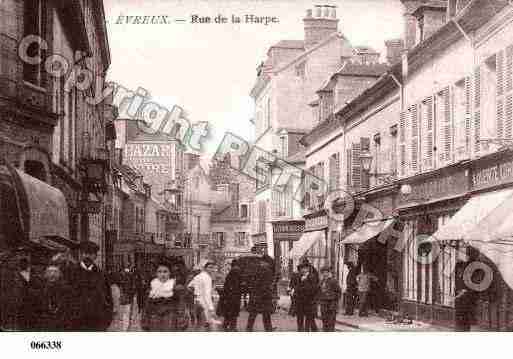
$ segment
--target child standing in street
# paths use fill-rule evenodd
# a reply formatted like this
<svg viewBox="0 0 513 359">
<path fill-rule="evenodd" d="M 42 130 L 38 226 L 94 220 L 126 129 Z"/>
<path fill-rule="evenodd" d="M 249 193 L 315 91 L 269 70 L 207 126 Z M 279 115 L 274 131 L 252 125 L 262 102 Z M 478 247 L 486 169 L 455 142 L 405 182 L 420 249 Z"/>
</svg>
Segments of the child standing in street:
<svg viewBox="0 0 513 359">
<path fill-rule="evenodd" d="M 338 304 L 341 296 L 341 290 L 340 286 L 335 278 L 333 278 L 331 267 L 327 266 L 321 269 L 321 277 L 319 297 L 319 301 L 321 309 L 321 317 L 323 325 L 323 331 L 328 332 L 333 332 L 335 329 L 336 316 L 338 308 Z"/>
</svg>

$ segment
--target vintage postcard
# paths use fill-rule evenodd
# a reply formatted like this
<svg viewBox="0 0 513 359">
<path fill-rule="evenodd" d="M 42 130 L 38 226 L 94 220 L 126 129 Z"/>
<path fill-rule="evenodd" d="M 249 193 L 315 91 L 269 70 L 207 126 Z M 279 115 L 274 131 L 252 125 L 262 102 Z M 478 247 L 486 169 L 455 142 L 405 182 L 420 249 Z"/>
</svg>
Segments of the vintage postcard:
<svg viewBox="0 0 513 359">
<path fill-rule="evenodd" d="M 184 332 L 246 332 L 333 332 L 343 338 L 345 332 L 428 332 L 513 331 L 513 2 L 504 0 L 335 0 L 331 1 L 197 0 L 0 0 L 0 327 L 2 340 L 18 332 L 56 334 L 51 340 L 28 339 L 30 350 L 61 350 L 65 333 L 70 332 Z"/>
</svg>

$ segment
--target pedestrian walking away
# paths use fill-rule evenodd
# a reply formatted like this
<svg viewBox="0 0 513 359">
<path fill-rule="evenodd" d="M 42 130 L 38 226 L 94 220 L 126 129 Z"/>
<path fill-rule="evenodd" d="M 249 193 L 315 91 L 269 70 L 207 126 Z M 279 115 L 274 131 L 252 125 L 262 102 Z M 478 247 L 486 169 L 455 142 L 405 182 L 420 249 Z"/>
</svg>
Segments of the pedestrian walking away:
<svg viewBox="0 0 513 359">
<path fill-rule="evenodd" d="M 341 295 L 341 289 L 337 280 L 333 277 L 332 268 L 328 266 L 321 269 L 321 278 L 319 294 L 319 301 L 321 309 L 321 315 L 323 326 L 323 331 L 328 332 L 332 332 L 335 330 L 336 316 L 338 310 L 338 306 Z"/>
<path fill-rule="evenodd" d="M 241 284 L 240 269 L 236 260 L 233 260 L 231 264 L 230 270 L 225 280 L 223 287 L 222 294 L 219 301 L 218 308 L 221 316 L 224 318 L 223 325 L 223 329 L 226 331 L 237 331 L 237 320 L 240 313 L 241 293 Z"/>
<path fill-rule="evenodd" d="M 272 324 L 271 315 L 274 310 L 273 293 L 274 276 L 269 262 L 261 260 L 252 276 L 251 281 L 249 284 L 249 298 L 248 309 L 249 315 L 247 323 L 246 330 L 250 332 L 253 331 L 255 321 L 258 314 L 261 313 L 265 331 L 270 332 L 273 330 Z"/>
</svg>

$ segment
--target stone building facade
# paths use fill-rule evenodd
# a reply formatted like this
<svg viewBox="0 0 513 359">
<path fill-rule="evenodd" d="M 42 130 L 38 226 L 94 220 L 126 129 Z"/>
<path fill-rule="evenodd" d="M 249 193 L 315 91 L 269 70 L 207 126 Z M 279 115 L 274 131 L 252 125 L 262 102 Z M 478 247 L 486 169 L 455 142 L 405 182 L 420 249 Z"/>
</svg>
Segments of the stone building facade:
<svg viewBox="0 0 513 359">
<path fill-rule="evenodd" d="M 93 161 L 101 166 L 104 173 L 108 172 L 107 147 L 112 138 L 107 135 L 104 102 L 92 106 L 85 99 L 94 97 L 95 92 L 94 85 L 83 92 L 74 87 L 65 92 L 63 84 L 76 71 L 89 71 L 100 89 L 103 84 L 104 76 L 110 65 L 110 55 L 107 38 L 103 5 L 102 1 L 84 0 L 74 0 L 66 4 L 60 1 L 20 0 L 8 0 L 0 4 L 0 155 L 15 167 L 31 176 L 59 189 L 66 199 L 69 228 L 69 235 L 64 244 L 69 247 L 83 240 L 95 241 L 101 248 L 99 263 L 103 264 L 105 222 L 102 192 L 85 187 L 85 173 L 81 170 Z M 86 202 L 98 200 L 101 204 L 93 214 L 88 212 Z M 48 60 L 49 56 L 57 53 L 62 56 Z M 21 58 L 33 58 L 35 63 L 29 63 Z M 59 65 L 64 74 L 59 75 Z"/>
</svg>

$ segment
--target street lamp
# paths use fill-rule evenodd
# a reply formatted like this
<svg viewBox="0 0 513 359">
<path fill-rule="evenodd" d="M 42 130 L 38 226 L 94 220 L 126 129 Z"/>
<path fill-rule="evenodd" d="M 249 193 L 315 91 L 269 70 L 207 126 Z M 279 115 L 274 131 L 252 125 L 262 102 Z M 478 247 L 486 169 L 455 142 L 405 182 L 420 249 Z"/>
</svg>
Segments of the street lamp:
<svg viewBox="0 0 513 359">
<path fill-rule="evenodd" d="M 370 172 L 371 170 L 371 166 L 373 158 L 372 153 L 371 155 L 370 151 L 366 150 L 367 151 L 362 151 L 360 154 L 360 159 L 362 168 L 369 176 L 374 177 L 386 177 L 382 179 L 385 182 L 392 182 L 393 180 L 394 173 L 390 172 L 384 172 L 380 173 L 376 172 Z"/>
</svg>

